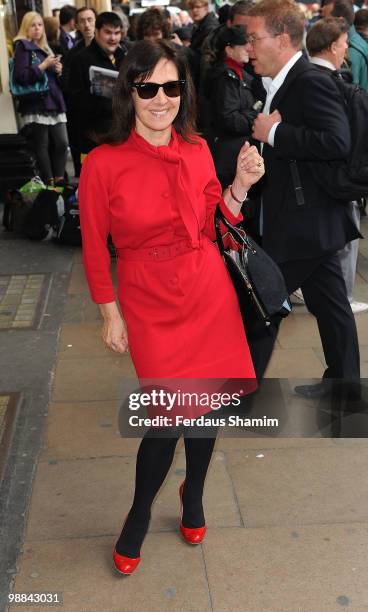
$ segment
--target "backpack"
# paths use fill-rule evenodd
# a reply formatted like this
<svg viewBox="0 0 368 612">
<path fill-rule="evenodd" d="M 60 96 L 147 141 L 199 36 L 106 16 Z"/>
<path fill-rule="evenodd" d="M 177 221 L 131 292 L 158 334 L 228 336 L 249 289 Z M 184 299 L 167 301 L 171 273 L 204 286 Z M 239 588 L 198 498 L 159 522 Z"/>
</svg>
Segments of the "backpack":
<svg viewBox="0 0 368 612">
<path fill-rule="evenodd" d="M 60 193 L 51 189 L 47 189 L 41 191 L 37 196 L 33 203 L 32 207 L 29 212 L 25 221 L 24 234 L 29 238 L 33 240 L 43 240 L 51 238 L 54 231 L 59 225 L 60 210 L 58 206 L 58 201 L 60 197 Z"/>
<path fill-rule="evenodd" d="M 351 149 L 347 159 L 327 162 L 312 162 L 311 166 L 315 179 L 326 192 L 333 198 L 348 201 L 358 200 L 368 195 L 368 93 L 357 85 L 348 83 L 331 75 L 337 85 L 342 96 L 351 132 Z"/>
</svg>

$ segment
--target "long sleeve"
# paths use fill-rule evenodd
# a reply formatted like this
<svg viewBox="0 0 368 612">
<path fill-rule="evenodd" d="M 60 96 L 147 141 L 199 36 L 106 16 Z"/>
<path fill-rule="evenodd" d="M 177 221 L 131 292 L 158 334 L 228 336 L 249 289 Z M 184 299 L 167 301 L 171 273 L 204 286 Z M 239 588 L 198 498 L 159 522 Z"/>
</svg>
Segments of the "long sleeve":
<svg viewBox="0 0 368 612">
<path fill-rule="evenodd" d="M 210 176 L 211 177 L 206 186 L 204 192 L 206 199 L 206 219 L 203 233 L 208 236 L 212 241 L 216 240 L 214 217 L 217 204 L 219 204 L 222 212 L 229 222 L 235 225 L 241 222 L 243 218 L 241 212 L 237 217 L 231 213 L 222 197 L 222 191 L 221 186 L 216 176 L 215 169 L 211 155 L 207 146 L 206 145 L 207 158 L 209 166 Z M 228 230 L 221 224 L 221 233 L 225 233 Z"/>
<path fill-rule="evenodd" d="M 314 76 L 313 95 L 299 97 L 305 123 L 301 126 L 296 126 L 282 121 L 278 126 L 275 133 L 274 146 L 277 155 L 285 159 L 291 159 L 311 161 L 318 160 L 336 160 L 345 158 L 349 154 L 351 143 L 351 138 L 348 120 L 343 104 L 342 97 L 331 77 L 322 73 Z"/>
<path fill-rule="evenodd" d="M 16 82 L 20 85 L 24 86 L 31 85 L 43 79 L 43 74 L 37 64 L 31 64 L 31 52 L 25 49 L 21 41 L 19 41 L 16 45 L 14 56 L 14 77 Z"/>
<path fill-rule="evenodd" d="M 239 82 L 236 77 L 232 78 L 226 74 L 219 78 L 216 84 L 216 88 L 213 102 L 215 107 L 214 111 L 215 117 L 215 125 L 225 131 L 230 135 L 236 135 L 251 136 L 252 125 L 257 113 L 250 105 L 249 108 L 241 108 L 241 104 L 239 86 Z M 249 98 L 253 94 L 249 90 Z"/>
<path fill-rule="evenodd" d="M 78 192 L 83 249 L 83 261 L 86 275 L 92 299 L 97 303 L 107 303 L 115 300 L 115 294 L 110 269 L 110 256 L 107 244 L 107 239 L 110 229 L 109 189 L 109 171 L 108 162 L 103 155 L 101 149 L 97 149 L 87 156 L 83 163 Z"/>
<path fill-rule="evenodd" d="M 75 110 L 82 114 L 83 117 L 89 116 L 91 121 L 95 122 L 97 115 L 101 117 L 105 115 L 112 116 L 112 102 L 110 99 L 94 95 L 90 93 L 89 64 L 80 54 L 74 57 L 69 69 L 68 78 L 68 95 Z M 90 129 L 98 127 L 94 122 L 90 127 Z"/>
</svg>

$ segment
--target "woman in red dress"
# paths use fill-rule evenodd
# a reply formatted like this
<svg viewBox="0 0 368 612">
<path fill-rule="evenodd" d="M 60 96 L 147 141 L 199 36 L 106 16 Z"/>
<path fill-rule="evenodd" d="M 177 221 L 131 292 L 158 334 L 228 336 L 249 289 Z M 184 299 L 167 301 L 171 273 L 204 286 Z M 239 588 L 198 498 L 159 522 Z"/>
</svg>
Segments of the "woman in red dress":
<svg viewBox="0 0 368 612">
<path fill-rule="evenodd" d="M 84 265 L 92 299 L 99 304 L 103 320 L 102 340 L 114 351 L 122 353 L 129 349 L 139 379 L 254 379 L 255 375 L 235 291 L 215 243 L 214 214 L 217 203 L 232 224 L 241 221 L 240 209 L 248 190 L 264 173 L 263 161 L 256 148 L 245 144 L 239 154 L 234 182 L 222 193 L 207 145 L 195 132 L 194 123 L 195 110 L 193 89 L 185 62 L 168 43 L 141 41 L 128 52 L 118 79 L 113 102 L 114 121 L 111 133 L 106 136 L 105 143 L 92 151 L 84 161 L 79 188 L 79 193 Z M 131 574 L 140 562 L 140 549 L 149 526 L 152 503 L 164 480 L 172 463 L 178 434 L 161 436 L 144 436 L 138 449 L 134 500 L 114 550 L 114 566 L 123 574 Z M 185 436 L 186 477 L 180 488 L 182 507 L 180 531 L 188 543 L 201 543 L 206 530 L 202 501 L 204 482 L 216 438 L 197 438 Z M 115 295 L 110 273 L 110 257 L 106 242 L 110 232 L 118 254 L 118 302 Z M 204 410 L 198 406 L 190 416 L 202 414 Z"/>
</svg>

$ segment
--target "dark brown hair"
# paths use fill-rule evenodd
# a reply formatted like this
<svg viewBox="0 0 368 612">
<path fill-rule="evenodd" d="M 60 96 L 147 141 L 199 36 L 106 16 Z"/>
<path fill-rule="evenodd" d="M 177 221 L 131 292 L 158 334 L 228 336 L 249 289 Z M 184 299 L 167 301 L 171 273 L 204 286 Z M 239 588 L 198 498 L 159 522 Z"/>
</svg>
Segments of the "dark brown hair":
<svg viewBox="0 0 368 612">
<path fill-rule="evenodd" d="M 229 20 L 232 22 L 237 15 L 241 15 L 246 16 L 253 5 L 253 0 L 237 0 L 239 1 L 232 5 L 229 11 Z"/>
<path fill-rule="evenodd" d="M 353 25 L 354 21 L 354 14 L 353 3 L 349 0 L 333 0 L 334 6 L 331 15 L 335 17 L 342 17 L 348 22 L 349 26 Z"/>
<path fill-rule="evenodd" d="M 264 18 L 267 31 L 275 36 L 285 33 L 289 35 L 292 46 L 297 49 L 302 48 L 303 37 L 304 31 L 305 17 L 298 5 L 294 0 L 262 0 L 249 9 L 248 17 L 260 17 Z"/>
<path fill-rule="evenodd" d="M 345 19 L 338 17 L 328 17 L 318 21 L 312 26 L 307 35 L 306 42 L 308 53 L 312 56 L 323 51 L 327 50 L 331 47 L 332 43 L 337 41 L 343 33 L 348 32 L 349 27 Z"/>
<path fill-rule="evenodd" d="M 157 8 L 150 8 L 142 13 L 139 18 L 137 23 L 136 34 L 136 40 L 143 40 L 146 36 L 150 36 L 156 31 L 161 31 L 163 39 L 169 38 L 169 29 L 165 18 L 162 11 Z"/>
<path fill-rule="evenodd" d="M 78 18 L 81 13 L 86 11 L 90 11 L 94 14 L 95 18 L 97 18 L 97 14 L 96 10 L 92 7 L 91 7 L 84 6 L 76 10 L 76 21 L 78 21 Z"/>
<path fill-rule="evenodd" d="M 70 5 L 65 5 L 63 6 L 62 6 L 59 13 L 59 17 L 60 25 L 62 26 L 67 24 L 76 17 L 76 9 L 74 6 Z"/>
<path fill-rule="evenodd" d="M 355 13 L 355 17 L 354 24 L 357 30 L 358 31 L 363 30 L 368 27 L 368 11 L 366 8 L 362 9 L 361 9 Z"/>
<path fill-rule="evenodd" d="M 193 138 L 196 134 L 195 123 L 196 110 L 194 89 L 185 57 L 169 43 L 161 40 L 153 42 L 145 40 L 134 44 L 125 57 L 122 64 L 115 88 L 112 102 L 113 118 L 111 130 L 103 138 L 99 138 L 99 142 L 114 144 L 122 143 L 128 138 L 135 124 L 135 111 L 132 96 L 132 84 L 137 80 L 144 81 L 151 76 L 159 60 L 166 59 L 172 62 L 178 70 L 178 78 L 186 81 L 181 98 L 179 110 L 173 124 L 177 132 L 188 142 L 196 142 Z"/>
<path fill-rule="evenodd" d="M 189 9 L 192 9 L 194 5 L 208 6 L 209 4 L 209 0 L 188 0 L 187 5 Z"/>
</svg>

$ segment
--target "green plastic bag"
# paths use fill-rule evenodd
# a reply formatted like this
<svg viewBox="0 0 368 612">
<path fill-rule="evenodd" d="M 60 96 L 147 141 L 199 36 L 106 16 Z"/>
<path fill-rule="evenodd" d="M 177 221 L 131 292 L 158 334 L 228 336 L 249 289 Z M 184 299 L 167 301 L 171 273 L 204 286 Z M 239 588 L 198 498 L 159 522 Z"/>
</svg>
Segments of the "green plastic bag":
<svg viewBox="0 0 368 612">
<path fill-rule="evenodd" d="M 28 204 L 32 203 L 40 192 L 41 191 L 46 189 L 46 186 L 40 177 L 34 177 L 21 187 L 19 190 L 23 197 L 24 202 Z"/>
</svg>

